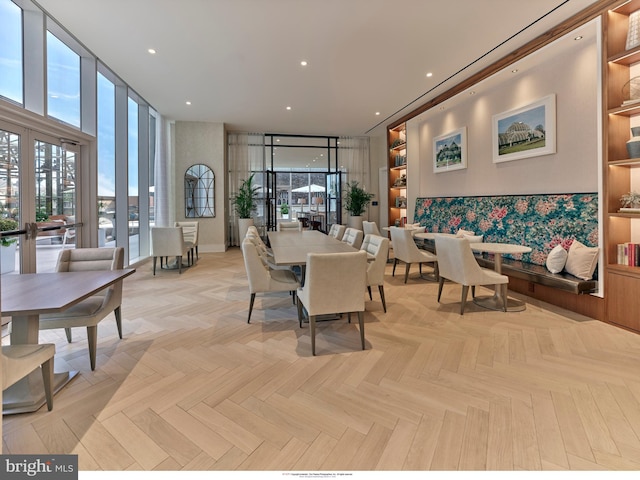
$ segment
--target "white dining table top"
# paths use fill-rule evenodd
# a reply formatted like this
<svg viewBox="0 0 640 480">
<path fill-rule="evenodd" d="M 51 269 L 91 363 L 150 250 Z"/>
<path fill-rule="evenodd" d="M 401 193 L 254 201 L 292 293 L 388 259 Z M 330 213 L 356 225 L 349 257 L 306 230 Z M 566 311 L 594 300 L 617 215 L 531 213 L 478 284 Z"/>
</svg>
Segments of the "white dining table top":
<svg viewBox="0 0 640 480">
<path fill-rule="evenodd" d="M 471 243 L 470 246 L 472 250 L 480 252 L 485 252 L 497 254 L 505 254 L 528 253 L 532 250 L 530 247 L 518 244 L 500 243 L 482 242 L 484 243 Z"/>
<path fill-rule="evenodd" d="M 352 252 L 357 250 L 348 244 L 338 240 L 321 232 L 314 230 L 304 231 L 290 231 L 269 232 L 268 235 L 273 255 L 274 263 L 278 265 L 290 266 L 306 264 L 307 253 L 331 253 Z"/>
<path fill-rule="evenodd" d="M 425 240 L 434 240 L 436 236 L 455 236 L 455 234 L 449 233 L 426 232 L 425 232 L 421 232 L 419 233 L 413 234 L 414 238 Z"/>
</svg>

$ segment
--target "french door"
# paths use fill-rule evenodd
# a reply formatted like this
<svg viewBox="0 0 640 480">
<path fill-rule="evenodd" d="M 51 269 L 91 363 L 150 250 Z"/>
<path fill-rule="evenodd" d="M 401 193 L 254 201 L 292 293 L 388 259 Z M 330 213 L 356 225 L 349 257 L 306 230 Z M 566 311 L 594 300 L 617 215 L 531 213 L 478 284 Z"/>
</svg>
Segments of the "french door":
<svg viewBox="0 0 640 480">
<path fill-rule="evenodd" d="M 79 149 L 71 142 L 54 138 L 36 131 L 0 122 L 0 229 L 14 231 L 17 235 L 0 239 L 0 268 L 3 275 L 9 274 L 53 271 L 60 251 L 65 248 L 75 248 L 76 236 L 82 224 L 76 216 L 76 181 Z"/>
</svg>

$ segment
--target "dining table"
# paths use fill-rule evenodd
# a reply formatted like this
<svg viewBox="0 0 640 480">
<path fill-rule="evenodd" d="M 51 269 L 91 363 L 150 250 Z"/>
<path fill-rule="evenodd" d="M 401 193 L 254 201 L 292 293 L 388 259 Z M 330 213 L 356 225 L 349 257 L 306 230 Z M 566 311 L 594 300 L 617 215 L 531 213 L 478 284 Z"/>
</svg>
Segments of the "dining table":
<svg viewBox="0 0 640 480">
<path fill-rule="evenodd" d="M 10 343 L 14 345 L 21 344 L 39 344 L 39 315 L 47 313 L 62 313 L 72 306 L 133 274 L 136 269 L 129 268 L 117 270 L 33 273 L 2 276 L 0 308 L 2 315 L 11 317 Z M 44 388 L 40 371 L 36 370 L 16 383 L 3 392 L 3 414 L 31 412 L 38 410 L 45 403 Z M 54 361 L 54 394 L 75 377 L 78 371 L 55 372 L 55 358 Z"/>
<path fill-rule="evenodd" d="M 268 236 L 274 263 L 279 266 L 306 266 L 307 253 L 329 253 L 352 252 L 356 249 L 344 242 L 338 240 L 317 230 L 307 230 L 295 231 L 278 231 L 268 232 Z"/>
<path fill-rule="evenodd" d="M 502 272 L 502 256 L 506 254 L 514 254 L 529 253 L 532 249 L 528 246 L 517 244 L 484 242 L 482 243 L 471 243 L 470 248 L 476 252 L 486 252 L 494 255 L 494 270 L 501 275 Z M 526 309 L 526 304 L 519 300 L 507 297 L 503 300 L 500 288 L 496 287 L 493 296 L 480 296 L 474 298 L 474 303 L 485 308 L 493 310 L 503 310 L 505 303 L 507 311 L 522 311 Z"/>
</svg>

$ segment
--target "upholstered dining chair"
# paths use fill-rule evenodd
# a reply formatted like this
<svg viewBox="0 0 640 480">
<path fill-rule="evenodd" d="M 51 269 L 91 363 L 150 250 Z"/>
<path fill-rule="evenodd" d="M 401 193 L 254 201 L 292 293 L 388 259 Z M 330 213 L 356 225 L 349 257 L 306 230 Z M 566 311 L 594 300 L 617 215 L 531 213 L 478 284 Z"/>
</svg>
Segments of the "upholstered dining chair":
<svg viewBox="0 0 640 480">
<path fill-rule="evenodd" d="M 410 267 L 412 263 L 419 263 L 420 274 L 422 277 L 422 263 L 429 263 L 434 264 L 434 275 L 436 279 L 438 275 L 437 256 L 431 253 L 418 248 L 413 238 L 411 230 L 397 227 L 390 227 L 391 236 L 391 240 L 393 244 L 394 254 L 394 260 L 392 276 L 394 276 L 397 263 L 402 260 L 406 265 L 404 283 L 407 283 Z"/>
<path fill-rule="evenodd" d="M 359 249 L 362 243 L 364 234 L 363 235 L 363 231 L 353 228 L 349 227 L 345 229 L 344 234 L 341 241 L 346 243 L 357 249 Z"/>
<path fill-rule="evenodd" d="M 156 275 L 156 270 L 157 258 L 160 257 L 160 267 L 162 270 L 163 264 L 163 260 L 166 260 L 168 265 L 168 257 L 175 257 L 177 262 L 179 272 L 181 275 L 183 263 L 183 257 L 187 257 L 187 265 L 190 265 L 189 259 L 192 246 L 191 243 L 185 242 L 182 227 L 153 227 L 151 230 L 151 254 L 153 257 L 153 275 Z"/>
<path fill-rule="evenodd" d="M 288 269 L 272 269 L 262 260 L 258 249 L 250 238 L 245 237 L 241 245 L 245 267 L 249 283 L 250 301 L 247 323 L 250 323 L 250 321 L 255 299 L 257 293 L 284 292 L 292 292 L 294 304 L 296 300 L 296 291 L 300 285 L 294 273 Z"/>
<path fill-rule="evenodd" d="M 97 342 L 97 324 L 112 312 L 115 316 L 119 338 L 122 339 L 122 321 L 121 314 L 122 292 L 122 280 L 113 285 L 67 309 L 62 313 L 40 314 L 39 330 L 64 328 L 68 342 L 72 341 L 71 328 L 86 327 L 91 370 L 95 369 Z M 119 270 L 123 268 L 124 262 L 124 250 L 121 246 L 111 248 L 84 248 L 61 251 L 58 257 L 56 272 Z"/>
<path fill-rule="evenodd" d="M 508 281 L 508 277 L 500 274 L 493 270 L 480 267 L 474 256 L 467 239 L 450 236 L 437 235 L 435 240 L 439 269 L 439 286 L 437 299 L 439 303 L 445 279 L 462 285 L 462 292 L 460 314 L 463 315 L 470 285 L 472 289 L 472 296 L 475 297 L 475 285 L 494 285 L 502 290 L 502 299 L 508 298 L 506 293 Z M 506 304 L 502 307 L 506 313 Z"/>
<path fill-rule="evenodd" d="M 302 327 L 303 314 L 302 307 L 306 309 L 309 318 L 312 353 L 315 356 L 316 319 L 317 315 L 357 312 L 358 317 L 362 349 L 365 350 L 364 320 L 363 316 L 365 308 L 363 291 L 366 287 L 367 253 L 363 250 L 355 252 L 331 253 L 308 253 L 307 258 L 307 263 L 304 286 L 298 289 L 298 314 L 300 326 Z"/>
<path fill-rule="evenodd" d="M 55 351 L 55 344 L 21 344 L 19 345 L 7 345 L 1 347 L 2 357 L 2 390 L 5 390 L 36 369 L 40 366 L 43 379 L 45 397 L 48 410 L 51 411 L 53 407 L 53 367 Z"/>
<path fill-rule="evenodd" d="M 278 222 L 277 225 L 277 231 L 302 231 L 303 227 L 303 223 L 299 221 L 289 221 L 285 222 Z"/>
<path fill-rule="evenodd" d="M 378 286 L 384 312 L 387 312 L 384 291 L 384 277 L 389 248 L 389 242 L 388 238 L 372 234 L 366 234 L 360 249 L 375 257 L 374 260 L 368 262 L 367 269 L 367 287 L 370 299 L 372 300 L 372 295 L 371 286 Z"/>
<path fill-rule="evenodd" d="M 346 226 L 338 224 L 332 224 L 328 233 L 328 235 L 333 237 L 337 239 L 338 240 L 342 240 L 344 233 L 346 229 Z"/>
<path fill-rule="evenodd" d="M 380 232 L 376 223 L 371 221 L 363 221 L 363 232 L 365 236 L 369 234 L 372 234 L 378 236 L 382 236 Z"/>
<path fill-rule="evenodd" d="M 192 246 L 191 251 L 191 260 L 194 261 L 194 252 L 195 254 L 195 259 L 199 259 L 198 245 L 199 245 L 199 221 L 178 221 L 174 223 L 174 227 L 182 227 L 183 231 L 183 236 L 186 243 L 191 243 Z"/>
</svg>

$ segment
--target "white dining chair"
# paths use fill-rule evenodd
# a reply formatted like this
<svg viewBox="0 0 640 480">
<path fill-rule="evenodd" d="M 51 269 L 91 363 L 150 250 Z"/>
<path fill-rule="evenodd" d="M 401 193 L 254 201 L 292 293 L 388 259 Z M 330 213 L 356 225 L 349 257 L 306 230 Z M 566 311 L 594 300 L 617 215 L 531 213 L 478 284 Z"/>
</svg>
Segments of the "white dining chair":
<svg viewBox="0 0 640 480">
<path fill-rule="evenodd" d="M 344 234 L 341 241 L 346 243 L 357 249 L 359 249 L 362 243 L 364 235 L 362 231 L 354 228 L 345 228 Z"/>
<path fill-rule="evenodd" d="M 298 221 L 288 221 L 286 222 L 278 222 L 277 225 L 277 231 L 302 231 L 303 227 L 303 226 L 302 222 Z"/>
<path fill-rule="evenodd" d="M 121 305 L 122 301 L 122 280 L 90 297 L 83 300 L 60 313 L 40 314 L 39 319 L 39 330 L 64 328 L 68 342 L 72 341 L 72 328 L 86 327 L 91 370 L 95 370 L 97 343 L 97 324 L 113 312 L 115 317 L 119 338 L 123 339 L 122 330 Z M 60 251 L 55 272 L 93 271 L 108 270 L 121 270 L 124 265 L 124 247 L 113 247 L 111 248 L 84 248 Z"/>
<path fill-rule="evenodd" d="M 379 291 L 384 312 L 387 312 L 384 290 L 384 275 L 387 262 L 389 247 L 389 242 L 388 238 L 371 234 L 367 234 L 364 238 L 361 248 L 375 258 L 367 264 L 367 287 L 370 300 L 372 300 L 372 295 L 371 286 L 378 286 Z"/>
<path fill-rule="evenodd" d="M 343 236 L 346 229 L 346 226 L 338 224 L 332 224 L 332 225 L 328 233 L 328 235 L 338 240 L 342 240 Z"/>
<path fill-rule="evenodd" d="M 288 292 L 292 293 L 294 304 L 296 300 L 296 291 L 300 285 L 294 273 L 288 269 L 275 269 L 271 268 L 261 259 L 259 251 L 255 244 L 250 239 L 245 237 L 241 246 L 247 276 L 249 284 L 250 302 L 247 323 L 250 323 L 251 316 L 255 299 L 257 293 L 284 292 Z"/>
<path fill-rule="evenodd" d="M 301 328 L 303 319 L 303 306 L 306 310 L 308 315 L 310 328 L 312 355 L 316 355 L 316 320 L 319 315 L 357 312 L 362 348 L 365 349 L 364 318 L 365 305 L 363 292 L 366 287 L 367 253 L 362 250 L 355 252 L 331 253 L 308 253 L 307 258 L 307 263 L 304 286 L 298 289 L 298 317 Z"/>
<path fill-rule="evenodd" d="M 378 227 L 376 223 L 377 222 L 369 221 L 363 221 L 363 232 L 365 236 L 369 234 L 375 235 L 378 236 L 382 236 Z"/>
<path fill-rule="evenodd" d="M 199 244 L 199 221 L 178 221 L 174 223 L 174 227 L 182 227 L 183 231 L 183 236 L 186 243 L 191 243 L 191 260 L 194 261 L 199 258 L 198 246 Z M 194 258 L 194 252 L 195 253 L 195 260 Z"/>
<path fill-rule="evenodd" d="M 187 257 L 187 265 L 190 265 L 189 260 L 192 244 L 185 242 L 182 227 L 153 227 L 151 230 L 151 254 L 153 258 L 153 275 L 156 275 L 156 268 L 157 258 L 160 257 L 160 267 L 162 270 L 164 260 L 168 261 L 168 257 L 175 257 L 180 275 L 182 272 L 183 262 L 183 258 Z"/>
<path fill-rule="evenodd" d="M 444 281 L 449 280 L 462 285 L 462 292 L 460 314 L 463 315 L 470 285 L 472 289 L 472 297 L 475 297 L 475 286 L 482 285 L 493 285 L 502 289 L 501 296 L 506 302 L 507 292 L 508 277 L 498 273 L 491 269 L 480 267 L 474 256 L 467 239 L 450 236 L 443 236 L 437 235 L 435 240 L 439 269 L 439 286 L 437 300 L 440 302 Z M 506 313 L 506 303 L 502 307 Z"/>
<path fill-rule="evenodd" d="M 45 397 L 48 410 L 51 411 L 53 407 L 53 372 L 55 349 L 55 344 L 22 344 L 18 345 L 6 345 L 1 347 L 2 359 L 2 390 L 5 390 L 26 376 L 40 366 L 43 379 Z"/>
<path fill-rule="evenodd" d="M 392 275 L 394 277 L 397 264 L 400 260 L 406 264 L 404 283 L 407 283 L 410 267 L 412 263 L 419 263 L 420 275 L 422 278 L 422 263 L 434 264 L 434 271 L 433 275 L 437 280 L 438 274 L 437 256 L 429 252 L 419 249 L 415 243 L 410 229 L 395 227 L 390 227 L 391 236 L 394 252 L 394 261 Z"/>
</svg>

